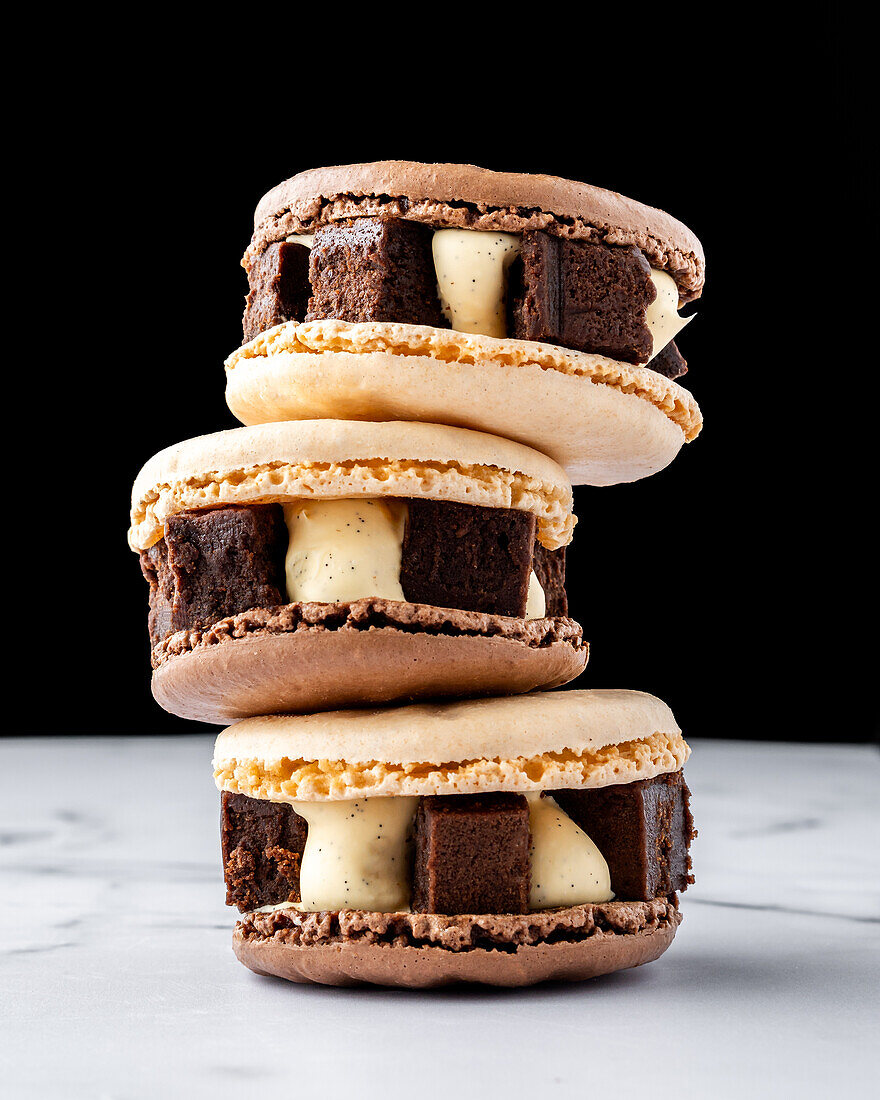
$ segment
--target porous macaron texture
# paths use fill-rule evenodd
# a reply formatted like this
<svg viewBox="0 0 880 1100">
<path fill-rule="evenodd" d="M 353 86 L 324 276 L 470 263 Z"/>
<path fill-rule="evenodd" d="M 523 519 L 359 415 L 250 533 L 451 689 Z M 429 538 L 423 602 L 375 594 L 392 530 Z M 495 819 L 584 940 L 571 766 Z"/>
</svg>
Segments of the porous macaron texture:
<svg viewBox="0 0 880 1100">
<path fill-rule="evenodd" d="M 571 484 L 563 469 L 545 455 L 515 442 L 481 432 L 435 424 L 322 420 L 306 420 L 240 428 L 198 437 L 168 448 L 150 459 L 137 476 L 132 491 L 129 543 L 133 550 L 145 549 L 162 539 L 167 516 L 186 510 L 233 504 L 280 503 L 312 498 L 327 499 L 370 497 L 423 498 L 529 511 L 536 515 L 538 539 L 550 550 L 568 544 L 575 522 Z"/>
<path fill-rule="evenodd" d="M 703 425 L 698 404 L 690 393 L 674 381 L 646 367 L 619 362 L 603 356 L 539 342 L 489 336 L 394 322 L 348 322 L 336 320 L 320 320 L 307 322 L 288 322 L 261 334 L 231 354 L 225 364 L 227 375 L 232 375 L 237 367 L 248 360 L 264 359 L 284 352 L 320 356 L 335 352 L 366 356 L 376 353 L 407 357 L 428 357 L 440 363 L 452 363 L 485 367 L 495 362 L 509 369 L 532 366 L 594 381 L 638 397 L 657 408 L 681 429 L 687 441 L 695 439 Z"/>
<path fill-rule="evenodd" d="M 449 917 L 427 914 L 381 914 L 356 911 L 308 914 L 287 910 L 273 914 L 252 914 L 236 924 L 232 946 L 240 961 L 257 973 L 277 976 L 295 982 L 343 986 L 368 984 L 405 988 L 431 988 L 468 982 L 515 988 L 550 980 L 583 980 L 654 961 L 670 946 L 681 918 L 674 898 L 644 902 L 611 902 L 522 915 L 466 915 Z"/>
<path fill-rule="evenodd" d="M 492 171 L 472 165 L 381 161 L 312 169 L 296 175 L 274 187 L 260 201 L 255 212 L 253 236 L 243 262 L 247 267 L 268 244 L 294 234 L 310 233 L 322 225 L 358 216 L 401 217 L 444 228 L 513 232 L 544 229 L 562 237 L 615 245 L 634 245 L 643 251 L 653 267 L 667 271 L 676 280 L 682 304 L 700 296 L 705 276 L 705 257 L 699 240 L 687 227 L 666 213 L 606 189 L 550 175 Z"/>
<path fill-rule="evenodd" d="M 499 435 L 535 449 L 557 461 L 574 484 L 605 485 L 632 482 L 663 469 L 703 427 L 698 404 L 687 390 L 653 370 L 543 343 L 485 336 L 401 323 L 325 321 L 287 322 L 263 333 L 231 355 L 226 362 L 226 401 L 234 415 L 245 425 L 337 415 L 347 419 L 439 422 Z"/>
<path fill-rule="evenodd" d="M 421 704 L 380 710 L 256 718 L 237 723 L 218 736 L 214 758 L 215 779 L 220 789 L 278 802 L 383 796 L 468 794 L 604 786 L 650 778 L 682 768 L 690 751 L 667 705 L 647 693 L 595 689 L 457 702 L 444 705 Z"/>
</svg>

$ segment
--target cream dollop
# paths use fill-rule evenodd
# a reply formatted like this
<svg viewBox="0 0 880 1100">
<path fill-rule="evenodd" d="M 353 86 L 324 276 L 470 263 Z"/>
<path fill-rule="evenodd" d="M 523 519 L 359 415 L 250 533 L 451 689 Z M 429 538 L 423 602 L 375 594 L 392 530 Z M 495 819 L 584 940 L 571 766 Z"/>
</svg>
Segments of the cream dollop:
<svg viewBox="0 0 880 1100">
<path fill-rule="evenodd" d="M 652 334 L 653 341 L 652 360 L 695 316 L 681 317 L 678 312 L 678 304 L 679 298 L 677 285 L 672 277 L 666 272 L 652 269 L 651 277 L 657 292 L 655 300 L 647 307 L 646 322 Z"/>
<path fill-rule="evenodd" d="M 544 591 L 533 569 L 529 578 L 525 616 L 527 620 L 543 618 L 546 612 L 546 600 Z"/>
<path fill-rule="evenodd" d="M 520 251 L 521 239 L 517 234 L 455 229 L 440 229 L 433 234 L 433 255 L 441 306 L 453 329 L 461 332 L 503 337 L 507 334 L 506 308 L 508 268 Z"/>
<path fill-rule="evenodd" d="M 285 238 L 285 242 L 298 244 L 310 249 L 312 248 L 314 240 L 314 234 L 301 234 L 299 235 L 290 235 Z"/>
<path fill-rule="evenodd" d="M 288 601 L 325 602 L 350 601 L 368 596 L 402 601 L 404 596 L 400 580 L 402 546 L 408 510 L 405 501 L 366 499 L 352 500 L 344 499 L 301 502 L 284 506 L 284 513 L 289 532 L 289 542 L 285 562 Z"/>
<path fill-rule="evenodd" d="M 418 803 L 418 797 L 378 797 L 353 801 L 293 802 L 293 809 L 308 822 L 308 831 L 300 869 L 300 902 L 293 907 L 306 912 L 346 909 L 361 909 L 379 912 L 393 912 L 409 907 L 412 826 Z"/>
<path fill-rule="evenodd" d="M 530 810 L 531 854 L 531 880 L 530 907 L 534 910 L 579 904 L 604 902 L 613 899 L 608 865 L 592 840 L 558 805 L 553 798 L 536 792 L 526 794 Z"/>
</svg>

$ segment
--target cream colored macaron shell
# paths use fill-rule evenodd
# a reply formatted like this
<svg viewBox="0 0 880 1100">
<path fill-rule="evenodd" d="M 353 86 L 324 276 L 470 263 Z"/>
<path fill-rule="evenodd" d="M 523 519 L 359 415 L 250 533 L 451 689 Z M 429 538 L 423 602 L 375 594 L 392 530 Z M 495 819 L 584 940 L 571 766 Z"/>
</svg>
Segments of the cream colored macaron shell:
<svg viewBox="0 0 880 1100">
<path fill-rule="evenodd" d="M 335 416 L 356 420 L 398 420 L 445 423 L 505 436 L 540 451 L 558 462 L 575 484 L 605 485 L 635 481 L 663 469 L 703 427 L 699 406 L 688 391 L 654 371 L 554 345 L 389 322 L 354 323 L 326 320 L 283 324 L 267 331 L 233 353 L 226 362 L 227 402 L 234 415 L 245 424 Z"/>
<path fill-rule="evenodd" d="M 422 498 L 528 511 L 536 515 L 538 540 L 550 550 L 568 544 L 574 524 L 571 485 L 563 469 L 543 454 L 506 439 L 460 428 L 420 423 L 306 420 L 234 429 L 192 439 L 160 452 L 143 467 L 133 486 L 129 543 L 133 550 L 146 549 L 163 537 L 166 518 L 181 511 L 222 505 L 290 502 L 307 498 L 333 499 L 363 497 Z"/>
<path fill-rule="evenodd" d="M 594 689 L 382 709 L 254 718 L 240 722 L 218 735 L 214 758 L 215 779 L 219 789 L 277 802 L 379 796 L 476 794 L 494 791 L 529 791 L 575 787 L 597 787 L 646 779 L 682 768 L 690 751 L 669 708 L 661 700 L 642 692 Z"/>
</svg>

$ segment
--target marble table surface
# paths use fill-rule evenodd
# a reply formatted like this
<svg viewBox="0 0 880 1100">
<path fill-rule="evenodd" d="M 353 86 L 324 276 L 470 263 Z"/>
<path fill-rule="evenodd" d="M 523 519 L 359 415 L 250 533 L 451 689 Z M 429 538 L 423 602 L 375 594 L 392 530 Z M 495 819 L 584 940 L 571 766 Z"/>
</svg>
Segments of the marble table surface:
<svg viewBox="0 0 880 1100">
<path fill-rule="evenodd" d="M 234 912 L 224 907 L 218 848 L 218 801 L 211 777 L 211 737 L 184 735 L 173 738 L 45 738 L 0 740 L 0 1094 L 9 1098 L 340 1096 L 492 1097 L 503 1093 L 632 1096 L 640 1086 L 684 1097 L 809 1097 L 868 1092 L 874 1082 L 880 965 L 879 754 L 872 748 L 695 741 L 687 770 L 700 837 L 693 848 L 697 883 L 683 898 L 684 922 L 669 953 L 650 966 L 579 985 L 552 984 L 521 991 L 469 989 L 428 993 L 303 987 L 255 976 L 237 964 L 229 944 Z"/>
</svg>

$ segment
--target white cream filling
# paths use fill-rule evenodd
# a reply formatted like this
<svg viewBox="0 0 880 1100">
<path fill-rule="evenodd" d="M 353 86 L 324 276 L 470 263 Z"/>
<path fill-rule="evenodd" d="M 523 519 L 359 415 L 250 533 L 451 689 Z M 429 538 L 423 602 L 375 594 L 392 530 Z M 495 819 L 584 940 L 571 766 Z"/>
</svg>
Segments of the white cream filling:
<svg viewBox="0 0 880 1100">
<path fill-rule="evenodd" d="M 312 248 L 314 240 L 314 234 L 302 234 L 300 235 L 291 235 L 285 238 L 285 242 L 298 244 L 310 249 Z"/>
<path fill-rule="evenodd" d="M 520 250 L 521 238 L 516 234 L 455 229 L 441 229 L 434 232 L 432 247 L 441 307 L 453 330 L 503 338 L 507 333 L 506 306 L 508 269 Z"/>
<path fill-rule="evenodd" d="M 404 596 L 400 580 L 402 546 L 408 509 L 403 501 L 374 499 L 302 501 L 282 506 L 290 535 L 285 564 L 288 601 L 324 602 L 349 601 L 369 597 L 403 601 Z"/>
<path fill-rule="evenodd" d="M 358 909 L 380 912 L 392 912 L 407 908 L 410 898 L 410 851 L 413 821 L 418 803 L 418 797 L 386 797 L 350 801 L 292 802 L 292 808 L 308 822 L 308 832 L 300 870 L 300 902 L 293 906 L 303 911 Z"/>
<path fill-rule="evenodd" d="M 545 593 L 533 569 L 529 578 L 525 616 L 527 620 L 543 618 L 546 612 L 546 604 Z"/>
<path fill-rule="evenodd" d="M 652 335 L 653 342 L 652 359 L 692 320 L 694 315 L 687 317 L 681 317 L 678 312 L 679 295 L 677 285 L 672 277 L 666 272 L 652 269 L 651 278 L 657 292 L 655 300 L 646 309 L 646 323 Z"/>
<path fill-rule="evenodd" d="M 609 866 L 592 840 L 558 805 L 553 798 L 535 792 L 526 795 L 530 807 L 531 865 L 530 907 L 534 910 L 588 903 L 597 903 L 612 900 Z"/>
</svg>

